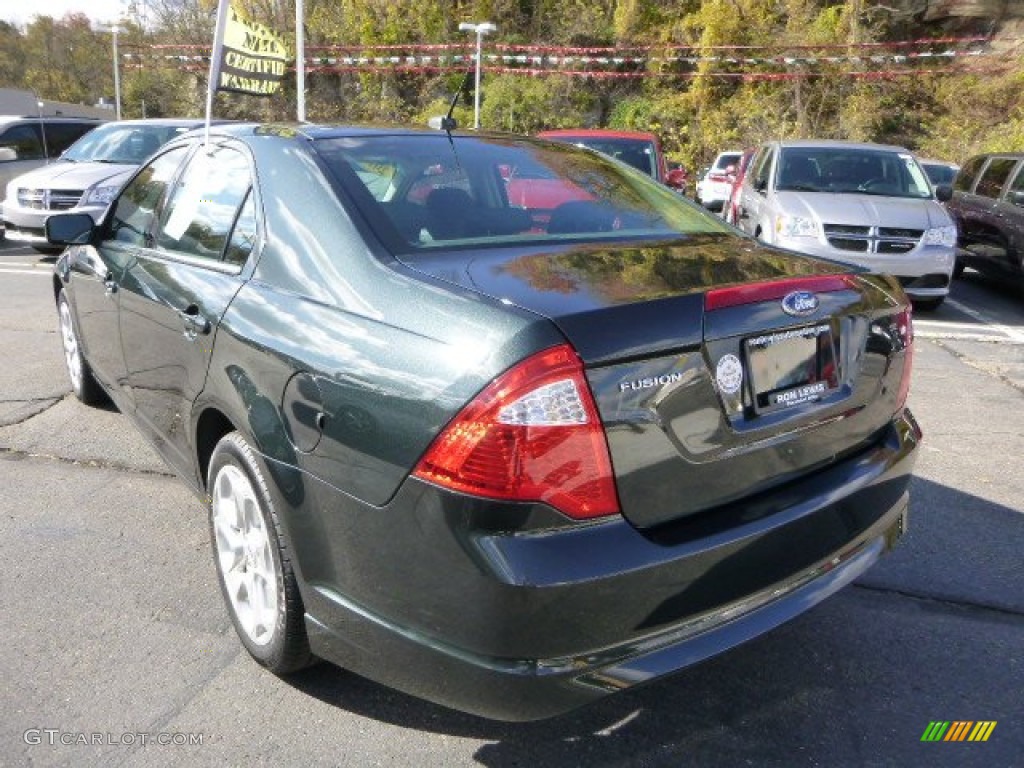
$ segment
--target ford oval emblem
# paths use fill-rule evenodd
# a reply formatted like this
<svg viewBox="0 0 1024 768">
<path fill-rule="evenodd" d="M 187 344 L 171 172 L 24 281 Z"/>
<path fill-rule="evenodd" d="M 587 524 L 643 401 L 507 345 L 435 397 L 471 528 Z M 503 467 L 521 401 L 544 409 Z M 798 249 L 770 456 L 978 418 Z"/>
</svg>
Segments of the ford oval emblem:
<svg viewBox="0 0 1024 768">
<path fill-rule="evenodd" d="M 795 291 L 786 295 L 782 300 L 781 305 L 783 310 L 788 314 L 792 316 L 804 316 L 812 313 L 819 307 L 819 299 L 817 295 L 808 291 Z"/>
</svg>

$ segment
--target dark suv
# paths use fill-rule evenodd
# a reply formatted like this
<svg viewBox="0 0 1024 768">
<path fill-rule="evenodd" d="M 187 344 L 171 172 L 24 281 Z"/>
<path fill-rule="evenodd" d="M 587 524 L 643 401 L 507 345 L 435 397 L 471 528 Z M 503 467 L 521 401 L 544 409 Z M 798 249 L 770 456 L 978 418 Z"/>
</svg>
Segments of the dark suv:
<svg viewBox="0 0 1024 768">
<path fill-rule="evenodd" d="M 973 157 L 964 164 L 953 181 L 953 198 L 946 205 L 956 222 L 959 230 L 956 275 L 967 265 L 985 273 L 1003 278 L 1010 277 L 1024 287 L 1024 153 L 992 153 Z"/>
</svg>

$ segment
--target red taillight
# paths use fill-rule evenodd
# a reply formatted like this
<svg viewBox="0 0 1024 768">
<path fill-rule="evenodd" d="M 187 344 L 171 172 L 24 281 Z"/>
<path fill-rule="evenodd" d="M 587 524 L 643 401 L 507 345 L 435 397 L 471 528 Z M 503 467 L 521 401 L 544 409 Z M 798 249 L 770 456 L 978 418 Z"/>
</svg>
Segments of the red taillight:
<svg viewBox="0 0 1024 768">
<path fill-rule="evenodd" d="M 905 405 L 909 392 L 913 362 L 914 340 L 912 314 L 910 304 L 896 316 L 896 330 L 902 343 L 904 351 L 904 359 L 902 375 L 897 396 L 897 410 Z"/>
<path fill-rule="evenodd" d="M 578 357 L 569 345 L 560 345 L 532 356 L 492 381 L 436 438 L 412 474 L 443 487 L 483 497 L 528 502 L 544 502 L 578 520 L 620 513 L 605 434 Z"/>
<path fill-rule="evenodd" d="M 705 295 L 705 307 L 708 311 L 781 298 L 792 292 L 801 290 L 822 293 L 845 290 L 852 286 L 853 276 L 845 274 L 796 277 L 727 287 L 708 291 Z"/>
</svg>

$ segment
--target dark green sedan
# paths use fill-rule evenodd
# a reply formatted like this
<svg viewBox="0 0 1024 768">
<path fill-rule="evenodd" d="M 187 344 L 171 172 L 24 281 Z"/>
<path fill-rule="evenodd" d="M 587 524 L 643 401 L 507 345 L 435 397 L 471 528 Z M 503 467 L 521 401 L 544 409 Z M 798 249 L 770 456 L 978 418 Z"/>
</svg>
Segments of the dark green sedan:
<svg viewBox="0 0 1024 768">
<path fill-rule="evenodd" d="M 798 614 L 861 575 L 905 530 L 910 476 L 921 434 L 906 405 L 913 351 L 910 305 L 895 279 L 761 245 L 631 167 L 576 147 L 505 135 L 370 128 L 228 124 L 166 144 L 125 186 L 100 221 L 66 213 L 47 219 L 49 242 L 66 245 L 52 282 L 73 391 L 86 404 L 111 399 L 209 506 L 213 556 L 227 608 L 246 650 L 273 673 L 287 674 L 322 658 L 420 697 L 496 719 L 525 720 L 555 715 L 607 694 L 671 673 L 751 638 Z"/>
</svg>

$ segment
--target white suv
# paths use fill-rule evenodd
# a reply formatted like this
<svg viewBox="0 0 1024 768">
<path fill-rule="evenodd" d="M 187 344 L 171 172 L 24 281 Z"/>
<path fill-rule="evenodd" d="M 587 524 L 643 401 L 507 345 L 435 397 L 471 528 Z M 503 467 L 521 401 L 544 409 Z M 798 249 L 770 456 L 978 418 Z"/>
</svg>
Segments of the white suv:
<svg viewBox="0 0 1024 768">
<path fill-rule="evenodd" d="M 45 238 L 44 227 L 47 217 L 56 212 L 88 213 L 97 221 L 116 193 L 138 166 L 163 144 L 181 133 L 203 125 L 203 121 L 195 119 L 149 119 L 110 122 L 99 125 L 70 146 L 57 161 L 19 176 L 8 183 L 1 213 L 8 240 L 27 243 L 43 253 L 55 250 Z"/>
<path fill-rule="evenodd" d="M 713 211 L 722 211 L 724 205 L 730 197 L 737 167 L 743 154 L 741 150 L 731 150 L 720 153 L 702 178 L 696 184 L 696 200 L 706 208 Z"/>
<path fill-rule="evenodd" d="M 950 199 L 952 188 L 943 185 L 933 188 L 926 174 L 909 150 L 896 146 L 834 141 L 785 141 L 765 143 L 752 158 L 739 191 L 737 226 L 765 242 L 816 256 L 848 262 L 898 278 L 918 309 L 936 309 L 947 296 L 955 260 L 957 228 L 941 202 Z"/>
</svg>

